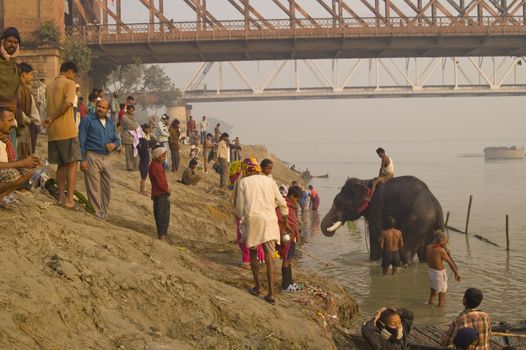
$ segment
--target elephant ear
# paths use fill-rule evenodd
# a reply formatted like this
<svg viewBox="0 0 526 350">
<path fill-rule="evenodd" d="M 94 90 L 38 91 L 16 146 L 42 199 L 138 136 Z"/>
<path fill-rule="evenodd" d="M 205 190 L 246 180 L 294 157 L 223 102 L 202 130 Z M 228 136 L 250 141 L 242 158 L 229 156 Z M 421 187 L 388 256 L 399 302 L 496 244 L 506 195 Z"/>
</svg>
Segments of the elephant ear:
<svg viewBox="0 0 526 350">
<path fill-rule="evenodd" d="M 364 181 L 354 178 L 349 178 L 346 182 L 342 188 L 341 193 L 346 199 L 351 200 L 355 203 L 362 203 L 367 195 L 368 191 L 367 187 L 364 183 Z"/>
</svg>

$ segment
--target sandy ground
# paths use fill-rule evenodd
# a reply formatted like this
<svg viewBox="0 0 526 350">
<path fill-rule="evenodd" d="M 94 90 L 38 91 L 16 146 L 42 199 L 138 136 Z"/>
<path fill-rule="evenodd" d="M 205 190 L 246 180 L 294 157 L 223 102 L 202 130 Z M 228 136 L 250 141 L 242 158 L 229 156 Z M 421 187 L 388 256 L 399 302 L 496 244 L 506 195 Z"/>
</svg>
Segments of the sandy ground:
<svg viewBox="0 0 526 350">
<path fill-rule="evenodd" d="M 345 289 L 332 281 L 298 272 L 295 278 L 307 286 L 303 292 L 290 294 L 278 292 L 276 305 L 272 306 L 248 293 L 246 289 L 253 285 L 251 273 L 239 267 L 240 255 L 235 238 L 235 229 L 230 210 L 230 192 L 217 189 L 218 175 L 211 172 L 194 188 L 176 182 L 181 174 L 168 174 L 172 191 L 169 239 L 165 242 L 157 241 L 151 199 L 138 193 L 139 173 L 124 171 L 124 155 L 114 154 L 113 159 L 112 199 L 109 222 L 102 221 L 85 212 L 75 212 L 58 207 L 51 196 L 38 190 L 16 194 L 19 202 L 0 210 L 0 349 L 351 349 L 352 345 L 345 334 L 359 308 Z M 243 155 L 255 155 L 260 160 L 267 156 L 275 161 L 274 174 L 279 183 L 288 183 L 297 176 L 260 146 L 244 146 Z M 84 177 L 80 175 L 78 189 L 84 192 Z M 276 271 L 276 289 L 281 280 L 279 267 Z M 40 142 L 39 154 L 44 154 L 46 143 Z M 187 163 L 187 157 L 183 157 L 182 165 Z"/>
</svg>

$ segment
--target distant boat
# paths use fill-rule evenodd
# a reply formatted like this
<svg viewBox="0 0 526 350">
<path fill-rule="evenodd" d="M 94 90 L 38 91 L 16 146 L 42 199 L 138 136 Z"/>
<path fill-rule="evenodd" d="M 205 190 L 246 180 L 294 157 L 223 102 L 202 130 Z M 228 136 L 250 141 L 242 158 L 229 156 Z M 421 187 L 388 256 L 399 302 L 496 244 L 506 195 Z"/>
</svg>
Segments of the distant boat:
<svg viewBox="0 0 526 350">
<path fill-rule="evenodd" d="M 513 147 L 488 147 L 484 148 L 484 153 L 485 159 L 493 160 L 494 159 L 523 159 L 525 156 L 524 147 L 511 146 Z"/>
<path fill-rule="evenodd" d="M 328 173 L 324 175 L 313 176 L 315 177 L 313 178 L 329 178 L 329 173 Z"/>
<path fill-rule="evenodd" d="M 310 172 L 306 171 L 305 170 L 302 174 L 302 178 L 306 180 L 309 180 L 313 178 L 329 178 L 329 173 L 327 173 L 323 175 L 311 175 Z"/>
</svg>

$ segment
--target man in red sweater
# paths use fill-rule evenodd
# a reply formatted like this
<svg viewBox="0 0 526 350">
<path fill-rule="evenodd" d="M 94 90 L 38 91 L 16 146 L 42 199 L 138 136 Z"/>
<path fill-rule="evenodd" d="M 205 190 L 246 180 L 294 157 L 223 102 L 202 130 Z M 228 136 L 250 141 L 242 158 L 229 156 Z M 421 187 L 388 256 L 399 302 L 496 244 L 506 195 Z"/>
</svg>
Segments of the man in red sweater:
<svg viewBox="0 0 526 350">
<path fill-rule="evenodd" d="M 170 216 L 170 200 L 169 202 L 170 192 L 163 164 L 166 158 L 167 150 L 161 146 L 153 150 L 153 159 L 149 166 L 149 176 L 152 187 L 151 193 L 153 202 L 153 207 L 158 236 L 160 240 L 164 240 L 168 232 Z"/>
</svg>

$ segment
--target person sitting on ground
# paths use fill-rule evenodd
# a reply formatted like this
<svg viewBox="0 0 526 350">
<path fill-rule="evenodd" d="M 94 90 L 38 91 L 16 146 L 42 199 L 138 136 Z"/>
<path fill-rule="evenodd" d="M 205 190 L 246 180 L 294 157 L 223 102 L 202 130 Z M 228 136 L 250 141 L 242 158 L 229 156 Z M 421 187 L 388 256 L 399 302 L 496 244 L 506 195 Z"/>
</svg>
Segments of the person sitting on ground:
<svg viewBox="0 0 526 350">
<path fill-rule="evenodd" d="M 382 251 L 382 271 L 384 275 L 387 275 L 388 271 L 390 265 L 392 265 L 392 274 L 395 275 L 397 271 L 397 268 L 401 267 L 401 262 L 400 251 L 403 246 L 403 241 L 402 232 L 395 228 L 396 222 L 394 218 L 389 215 L 386 219 L 386 226 L 381 235 L 380 242 L 380 248 Z"/>
<path fill-rule="evenodd" d="M 483 299 L 483 292 L 476 288 L 469 288 L 464 292 L 463 303 L 465 308 L 450 325 L 447 331 L 442 338 L 441 344 L 446 346 L 452 343 L 452 341 L 461 329 L 466 328 L 472 328 L 476 330 L 478 334 L 479 340 L 478 345 L 474 348 L 477 350 L 490 350 L 490 342 L 491 324 L 488 314 L 478 309 Z"/>
<path fill-rule="evenodd" d="M 201 176 L 195 172 L 198 162 L 195 158 L 192 158 L 189 163 L 189 167 L 184 170 L 182 175 L 181 182 L 186 185 L 197 185 L 197 183 L 201 180 Z"/>
<path fill-rule="evenodd" d="M 455 347 L 455 350 L 475 350 L 479 343 L 479 334 L 475 329 L 471 328 L 461 328 L 456 334 L 453 340 L 453 343 Z"/>
<path fill-rule="evenodd" d="M 310 205 L 311 210 L 313 211 L 317 211 L 318 208 L 320 203 L 320 199 L 317 190 L 311 185 L 308 186 L 309 191 Z"/>
<path fill-rule="evenodd" d="M 426 249 L 426 254 L 428 266 L 428 274 L 431 287 L 428 303 L 429 305 L 433 305 L 437 294 L 439 299 L 438 306 L 442 308 L 445 304 L 445 298 L 448 287 L 447 280 L 448 282 L 447 272 L 444 266 L 444 261 L 448 263 L 455 275 L 455 279 L 460 283 L 461 278 L 458 273 L 457 268 L 450 255 L 447 249 L 448 237 L 444 231 L 438 229 L 436 236 L 435 243 L 428 245 Z"/>
<path fill-rule="evenodd" d="M 397 309 L 383 307 L 376 312 L 375 316 L 361 327 L 361 332 L 364 339 L 365 339 L 371 350 L 404 350 L 409 349 L 409 334 L 412 328 L 414 317 L 413 313 L 407 309 L 399 308 Z"/>
<path fill-rule="evenodd" d="M 379 147 L 376 151 L 377 155 L 381 158 L 381 164 L 378 177 L 373 180 L 371 186 L 371 191 L 367 199 L 367 200 L 371 200 L 374 192 L 378 184 L 383 184 L 385 183 L 394 177 L 394 165 L 392 159 L 386 155 L 384 148 Z"/>
<path fill-rule="evenodd" d="M 151 193 L 153 204 L 154 217 L 156 223 L 158 238 L 161 240 L 165 240 L 168 232 L 170 217 L 170 202 L 169 198 L 171 193 L 168 184 L 163 164 L 166 159 L 167 151 L 164 147 L 158 147 L 153 150 L 153 159 L 149 167 L 149 176 L 152 188 Z"/>
<path fill-rule="evenodd" d="M 300 198 L 302 194 L 301 189 L 297 187 L 291 187 L 288 191 L 287 195 L 285 199 L 288 207 L 288 224 L 290 231 L 285 228 L 284 218 L 279 208 L 276 208 L 276 212 L 280 229 L 281 237 L 280 243 L 276 247 L 277 250 L 282 260 L 282 282 L 281 289 L 286 292 L 296 292 L 301 290 L 301 287 L 294 282 L 292 275 L 292 260 L 295 255 L 296 245 L 299 241 L 299 227 L 296 215 L 296 210 Z"/>
<path fill-rule="evenodd" d="M 33 155 L 17 161 L 13 145 L 8 137 L 15 125 L 15 114 L 4 107 L 0 107 L 0 201 L 7 195 L 17 190 L 24 184 L 30 180 L 33 173 L 32 169 L 41 164 L 40 159 Z"/>
</svg>

